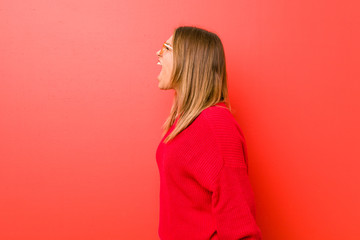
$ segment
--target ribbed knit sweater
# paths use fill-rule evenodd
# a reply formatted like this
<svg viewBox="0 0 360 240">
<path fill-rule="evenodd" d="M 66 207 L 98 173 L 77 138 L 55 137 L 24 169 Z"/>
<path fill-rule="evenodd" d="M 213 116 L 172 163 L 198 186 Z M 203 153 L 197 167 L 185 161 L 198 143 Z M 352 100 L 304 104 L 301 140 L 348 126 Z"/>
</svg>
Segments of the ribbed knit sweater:
<svg viewBox="0 0 360 240">
<path fill-rule="evenodd" d="M 254 196 L 248 175 L 248 166 L 247 151 L 243 133 L 232 114 L 223 102 L 221 102 L 202 111 L 198 117 L 185 129 L 166 144 L 162 141 L 169 135 L 176 125 L 178 118 L 162 139 L 156 151 L 156 159 L 160 176 L 160 210 L 158 234 L 161 240 L 209 240 L 262 239 L 261 232 L 255 220 L 255 209 Z"/>
</svg>

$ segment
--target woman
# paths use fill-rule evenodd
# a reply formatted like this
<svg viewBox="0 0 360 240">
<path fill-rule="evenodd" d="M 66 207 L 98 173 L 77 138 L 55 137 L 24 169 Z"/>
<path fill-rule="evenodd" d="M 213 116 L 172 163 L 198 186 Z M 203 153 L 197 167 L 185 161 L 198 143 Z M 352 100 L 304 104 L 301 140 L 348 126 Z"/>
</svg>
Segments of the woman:
<svg viewBox="0 0 360 240">
<path fill-rule="evenodd" d="M 200 240 L 219 239 L 223 240 L 242 239 L 262 239 L 261 232 L 255 220 L 255 210 L 254 197 L 248 176 L 247 163 L 247 154 L 244 136 L 238 124 L 232 114 L 228 100 L 227 79 L 224 50 L 221 41 L 217 35 L 203 29 L 185 26 L 176 28 L 174 33 L 163 45 L 162 49 L 157 52 L 162 69 L 158 77 L 160 90 L 175 89 L 175 95 L 170 114 L 164 124 L 163 137 L 156 151 L 156 158 L 160 175 L 160 219 L 158 232 L 161 240 Z"/>
</svg>

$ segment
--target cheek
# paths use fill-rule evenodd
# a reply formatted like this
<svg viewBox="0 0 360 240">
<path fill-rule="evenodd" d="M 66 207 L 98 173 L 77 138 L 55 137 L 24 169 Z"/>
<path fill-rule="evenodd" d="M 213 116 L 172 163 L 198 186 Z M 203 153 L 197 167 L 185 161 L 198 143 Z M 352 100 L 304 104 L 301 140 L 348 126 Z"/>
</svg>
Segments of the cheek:
<svg viewBox="0 0 360 240">
<path fill-rule="evenodd" d="M 170 74 L 172 70 L 172 65 L 168 63 L 164 66 L 164 70 L 168 73 Z"/>
<path fill-rule="evenodd" d="M 173 61 L 172 56 L 169 55 L 166 60 L 166 70 L 171 73 L 171 72 L 173 68 Z"/>
<path fill-rule="evenodd" d="M 173 66 L 172 63 L 168 63 L 166 67 L 166 70 L 170 76 L 171 72 L 172 73 Z"/>
</svg>

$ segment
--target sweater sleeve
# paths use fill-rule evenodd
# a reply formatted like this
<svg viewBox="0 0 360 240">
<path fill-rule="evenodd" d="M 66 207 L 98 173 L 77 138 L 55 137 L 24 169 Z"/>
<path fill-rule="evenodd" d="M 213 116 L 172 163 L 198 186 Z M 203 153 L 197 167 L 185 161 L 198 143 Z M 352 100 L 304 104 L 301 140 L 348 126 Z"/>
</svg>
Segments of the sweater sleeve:
<svg viewBox="0 0 360 240">
<path fill-rule="evenodd" d="M 218 121 L 219 117 L 209 114 L 206 118 L 208 119 L 207 123 L 212 132 L 216 142 L 216 154 L 221 159 L 222 165 L 212 184 L 212 212 L 215 219 L 217 231 L 220 240 L 236 240 L 240 239 L 253 240 L 262 240 L 261 232 L 255 220 L 255 208 L 254 197 L 247 169 L 247 164 L 245 161 L 246 147 L 244 139 L 236 125 L 223 119 Z"/>
<path fill-rule="evenodd" d="M 215 182 L 213 195 L 212 196 L 212 208 L 216 221 L 218 235 L 220 240 L 233 240 L 238 239 L 257 240 L 261 240 L 261 233 L 255 221 L 255 208 L 253 201 L 252 191 L 247 173 L 246 168 L 242 167 L 235 167 L 224 165 L 223 166 Z"/>
</svg>

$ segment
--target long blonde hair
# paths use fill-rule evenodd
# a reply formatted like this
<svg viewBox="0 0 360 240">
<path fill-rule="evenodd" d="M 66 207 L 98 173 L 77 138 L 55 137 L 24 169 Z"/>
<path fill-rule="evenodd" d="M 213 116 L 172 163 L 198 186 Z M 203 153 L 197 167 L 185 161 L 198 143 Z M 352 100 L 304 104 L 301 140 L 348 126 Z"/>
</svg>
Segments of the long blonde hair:
<svg viewBox="0 0 360 240">
<path fill-rule="evenodd" d="M 175 91 L 174 101 L 169 115 L 162 127 L 164 136 L 174 123 L 179 116 L 179 118 L 173 131 L 164 139 L 164 143 L 168 142 L 192 123 L 201 112 L 203 110 L 220 102 L 224 102 L 227 108 L 231 111 L 231 108 L 228 97 L 227 78 L 225 58 L 225 54 L 221 40 L 216 34 L 200 28 L 188 26 L 181 26 L 175 29 L 173 36 L 173 69 L 170 81 L 171 85 Z"/>
</svg>

